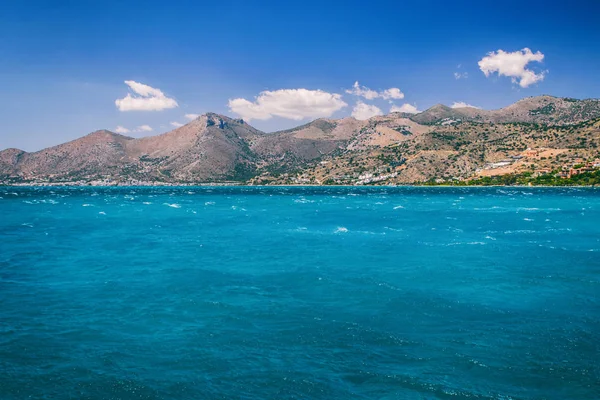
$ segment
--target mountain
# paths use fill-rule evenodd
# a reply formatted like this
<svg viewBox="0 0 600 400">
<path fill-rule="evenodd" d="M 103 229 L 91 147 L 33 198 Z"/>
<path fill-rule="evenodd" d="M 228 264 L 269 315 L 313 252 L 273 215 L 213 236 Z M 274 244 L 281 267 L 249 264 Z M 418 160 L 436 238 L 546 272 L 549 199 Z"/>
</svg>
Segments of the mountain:
<svg viewBox="0 0 600 400">
<path fill-rule="evenodd" d="M 469 118 L 467 116 L 471 110 L 477 110 L 473 108 L 454 109 L 441 104 L 437 104 L 423 112 L 415 115 L 410 119 L 421 124 L 429 125 L 451 120 L 456 121 L 475 119 L 476 117 Z"/>
<path fill-rule="evenodd" d="M 135 139 L 104 130 L 95 132 L 76 140 L 36 152 L 28 153 L 15 149 L 10 149 L 0 152 L 0 176 L 15 176 L 27 180 L 45 179 L 56 180 L 75 179 L 85 181 L 107 179 L 114 180 L 131 179 L 147 181 L 237 180 L 249 177 L 248 170 L 252 170 L 257 158 L 248 146 L 248 138 L 258 137 L 264 134 L 242 121 L 211 113 L 200 117 L 186 125 L 161 135 Z"/>
<path fill-rule="evenodd" d="M 322 118 L 292 129 L 271 133 L 261 132 L 242 120 L 211 113 L 203 115 L 186 125 L 161 135 L 133 139 L 103 129 L 73 141 L 32 153 L 16 149 L 0 151 L 0 183 L 82 183 L 101 184 L 237 182 L 260 184 L 315 183 L 365 184 L 382 183 L 411 183 L 435 180 L 469 179 L 475 176 L 560 169 L 565 164 L 600 157 L 600 101 L 593 99 L 584 100 L 539 96 L 524 99 L 500 110 L 483 110 L 471 107 L 453 108 L 438 104 L 418 114 L 393 113 L 360 121 L 350 117 L 337 120 Z"/>
<path fill-rule="evenodd" d="M 252 150 L 260 156 L 269 171 L 284 171 L 302 168 L 311 162 L 332 154 L 345 148 L 356 133 L 365 123 L 352 118 L 345 118 L 340 120 L 319 119 L 304 125 L 291 129 L 257 137 L 250 143 Z"/>
<path fill-rule="evenodd" d="M 439 104 L 413 117 L 413 120 L 422 124 L 438 124 L 450 120 L 489 123 L 509 123 L 514 122 L 533 123 L 553 125 L 565 125 L 574 124 L 598 117 L 600 113 L 600 100 L 596 99 L 579 100 L 568 98 L 559 98 L 545 95 L 543 96 L 525 98 L 507 107 L 497 110 L 483 110 L 472 107 L 452 108 Z"/>
<path fill-rule="evenodd" d="M 13 148 L 0 153 L 0 174 L 10 173 L 19 175 L 26 179 L 33 179 L 44 176 L 77 176 L 82 175 L 87 176 L 91 172 L 103 168 L 110 168 L 112 172 L 118 172 L 117 167 L 123 164 L 123 160 L 126 156 L 125 150 L 127 143 L 134 139 L 104 130 L 100 130 L 73 141 L 32 153 L 27 153 Z"/>
<path fill-rule="evenodd" d="M 130 167 L 135 170 L 140 179 L 149 179 L 153 177 L 160 177 L 167 180 L 185 181 L 196 180 L 206 181 L 223 180 L 239 180 L 249 177 L 257 160 L 256 156 L 249 147 L 249 139 L 265 135 L 242 120 L 232 119 L 218 114 L 208 113 L 185 125 L 165 134 L 137 139 L 131 142 L 127 148 L 128 156 L 133 163 Z"/>
</svg>

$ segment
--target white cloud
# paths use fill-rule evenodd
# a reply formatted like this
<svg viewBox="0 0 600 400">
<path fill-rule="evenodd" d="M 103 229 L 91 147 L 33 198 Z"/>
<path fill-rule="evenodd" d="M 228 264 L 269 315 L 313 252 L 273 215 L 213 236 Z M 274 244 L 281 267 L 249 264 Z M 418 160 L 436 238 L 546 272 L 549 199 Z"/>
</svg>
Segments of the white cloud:
<svg viewBox="0 0 600 400">
<path fill-rule="evenodd" d="M 468 104 L 464 102 L 454 102 L 451 106 L 451 108 L 470 108 L 481 109 L 481 107 L 476 106 Z"/>
<path fill-rule="evenodd" d="M 397 112 L 407 113 L 414 114 L 422 112 L 418 110 L 416 106 L 408 103 L 406 103 L 401 106 L 392 105 L 391 110 L 390 108 L 390 113 Z"/>
<path fill-rule="evenodd" d="M 174 122 L 170 122 L 170 125 L 177 128 L 180 127 L 184 126 L 184 124 L 178 122 L 172 121 Z"/>
<path fill-rule="evenodd" d="M 379 97 L 379 93 L 366 87 L 362 86 L 363 87 L 360 86 L 358 81 L 356 81 L 353 86 L 352 89 L 348 89 L 344 92 L 355 95 L 360 97 L 364 97 L 366 99 L 371 100 L 376 98 Z"/>
<path fill-rule="evenodd" d="M 263 120 L 269 119 L 275 116 L 295 120 L 300 120 L 307 118 L 330 117 L 333 113 L 348 105 L 341 99 L 341 95 L 318 90 L 300 89 L 282 89 L 274 91 L 264 91 L 259 94 L 253 102 L 242 98 L 230 99 L 228 103 L 230 111 L 236 113 L 246 120 L 250 120 L 254 119 Z"/>
<path fill-rule="evenodd" d="M 190 119 L 188 120 L 193 120 L 197 119 L 200 115 L 201 114 L 196 114 L 190 113 L 192 114 L 185 114 L 185 118 Z"/>
<path fill-rule="evenodd" d="M 456 80 L 463 79 L 467 79 L 468 77 L 468 73 L 466 72 L 462 73 L 458 72 L 456 72 L 455 71 L 454 76 Z"/>
<path fill-rule="evenodd" d="M 132 130 L 119 125 L 115 128 L 115 132 L 121 134 L 137 132 L 149 132 L 153 131 L 153 128 L 148 125 L 141 125 L 136 128 Z"/>
<path fill-rule="evenodd" d="M 121 134 L 129 133 L 130 131 L 130 130 L 122 126 L 118 126 L 115 128 L 115 132 Z"/>
<path fill-rule="evenodd" d="M 538 50 L 535 54 L 528 48 L 513 52 L 506 52 L 502 50 L 495 52 L 491 52 L 485 57 L 481 59 L 478 63 L 480 70 L 488 77 L 493 73 L 497 72 L 499 76 L 504 76 L 511 77 L 513 83 L 518 83 L 523 89 L 544 79 L 546 71 L 537 74 L 530 69 L 525 68 L 531 62 L 542 62 L 545 56 Z"/>
<path fill-rule="evenodd" d="M 351 116 L 359 120 L 365 120 L 378 115 L 383 115 L 383 111 L 374 105 L 369 105 L 360 101 L 356 103 L 356 104 L 352 111 Z"/>
<path fill-rule="evenodd" d="M 359 82 L 357 80 L 351 89 L 346 89 L 346 93 L 362 97 L 368 100 L 372 100 L 377 98 L 390 99 L 400 99 L 404 98 L 404 94 L 400 90 L 399 88 L 390 88 L 380 92 L 375 91 L 368 88 L 364 86 L 360 86 Z"/>
<path fill-rule="evenodd" d="M 401 92 L 399 88 L 389 88 L 382 92 L 380 95 L 383 99 L 403 99 L 405 95 Z"/>
<path fill-rule="evenodd" d="M 140 125 L 142 126 L 138 126 L 135 131 L 138 132 L 148 132 L 153 131 L 153 128 L 148 125 Z"/>
<path fill-rule="evenodd" d="M 133 92 L 135 94 L 128 93 L 124 98 L 115 100 L 115 104 L 120 111 L 158 111 L 178 107 L 178 103 L 173 99 L 165 96 L 162 91 L 144 84 L 129 80 L 125 82 Z"/>
</svg>

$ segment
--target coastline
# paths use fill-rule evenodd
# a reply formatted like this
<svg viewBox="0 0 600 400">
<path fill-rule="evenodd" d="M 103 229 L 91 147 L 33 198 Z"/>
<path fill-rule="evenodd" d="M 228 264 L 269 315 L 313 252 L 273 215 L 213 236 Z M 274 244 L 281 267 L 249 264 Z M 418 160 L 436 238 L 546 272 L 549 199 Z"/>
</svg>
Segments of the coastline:
<svg viewBox="0 0 600 400">
<path fill-rule="evenodd" d="M 225 183 L 169 184 L 150 184 L 128 185 L 98 185 L 76 184 L 67 183 L 65 184 L 38 184 L 33 183 L 29 184 L 0 184 L 0 187 L 45 188 L 100 188 L 104 189 L 109 188 L 149 188 L 160 187 L 183 188 L 206 187 L 238 187 L 243 188 L 296 187 L 300 188 L 304 187 L 335 188 L 593 188 L 600 189 L 600 185 L 440 185 L 418 184 L 390 185 L 322 185 L 300 184 L 251 185 L 240 183 Z"/>
</svg>

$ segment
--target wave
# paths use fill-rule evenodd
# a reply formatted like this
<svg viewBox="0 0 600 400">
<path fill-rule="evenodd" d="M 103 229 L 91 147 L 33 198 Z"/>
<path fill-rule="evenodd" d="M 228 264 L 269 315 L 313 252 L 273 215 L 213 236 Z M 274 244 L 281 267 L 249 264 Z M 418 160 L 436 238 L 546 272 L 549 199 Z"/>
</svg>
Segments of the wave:
<svg viewBox="0 0 600 400">
<path fill-rule="evenodd" d="M 314 200 L 310 200 L 302 197 L 303 198 L 294 199 L 294 203 L 298 203 L 303 204 L 312 203 L 316 202 Z"/>
</svg>

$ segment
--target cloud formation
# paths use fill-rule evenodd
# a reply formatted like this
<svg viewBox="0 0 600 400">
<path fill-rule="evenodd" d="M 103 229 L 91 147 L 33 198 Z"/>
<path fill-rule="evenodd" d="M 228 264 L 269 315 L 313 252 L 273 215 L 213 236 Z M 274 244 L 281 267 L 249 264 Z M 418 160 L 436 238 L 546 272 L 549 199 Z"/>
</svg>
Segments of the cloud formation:
<svg viewBox="0 0 600 400">
<path fill-rule="evenodd" d="M 461 73 L 459 72 L 455 72 L 454 75 L 455 79 L 458 80 L 463 79 L 467 79 L 468 77 L 468 72 Z"/>
<path fill-rule="evenodd" d="M 527 69 L 527 65 L 532 62 L 542 62 L 545 56 L 539 51 L 533 53 L 528 47 L 521 50 L 513 52 L 506 52 L 502 50 L 495 52 L 491 52 L 478 62 L 480 70 L 488 77 L 494 73 L 498 73 L 499 76 L 504 76 L 511 77 L 512 83 L 518 83 L 520 87 L 525 88 L 544 79 L 546 71 L 536 73 L 530 69 Z"/>
<path fill-rule="evenodd" d="M 309 118 L 330 117 L 333 113 L 348 105 L 341 99 L 341 95 L 320 90 L 311 90 L 300 88 L 302 89 L 283 89 L 272 91 L 263 91 L 252 101 L 242 98 L 230 99 L 228 103 L 230 111 L 239 115 L 246 120 L 265 120 L 275 117 L 280 117 L 295 120 L 301 120 L 305 118 Z"/>
<path fill-rule="evenodd" d="M 397 112 L 407 113 L 414 114 L 422 112 L 418 110 L 416 106 L 408 103 L 406 103 L 401 106 L 392 105 L 390 109 L 390 113 Z"/>
<path fill-rule="evenodd" d="M 130 131 L 130 130 L 120 125 L 115 128 L 115 132 L 121 134 L 129 133 Z"/>
<path fill-rule="evenodd" d="M 153 128 L 148 125 L 140 125 L 142 126 L 138 126 L 136 129 L 137 132 L 148 132 L 153 131 Z"/>
<path fill-rule="evenodd" d="M 152 127 L 148 125 L 141 125 L 132 130 L 119 125 L 115 128 L 115 132 L 121 134 L 131 133 L 140 132 L 149 132 L 154 131 Z"/>
<path fill-rule="evenodd" d="M 201 115 L 199 114 L 195 114 L 191 113 L 189 114 L 185 114 L 185 118 L 189 119 L 187 120 L 192 120 L 196 119 Z"/>
<path fill-rule="evenodd" d="M 174 121 L 169 123 L 171 124 L 170 125 L 176 128 L 184 126 L 184 124 Z"/>
<path fill-rule="evenodd" d="M 163 92 L 156 88 L 140 83 L 129 80 L 124 82 L 130 89 L 134 93 L 128 93 L 124 98 L 115 100 L 116 107 L 121 111 L 158 111 L 178 107 L 178 103 L 173 99 L 165 96 Z"/>
<path fill-rule="evenodd" d="M 470 108 L 481 109 L 481 107 L 476 106 L 468 104 L 464 102 L 454 102 L 451 106 L 451 108 Z"/>
<path fill-rule="evenodd" d="M 369 105 L 360 101 L 356 103 L 356 104 L 352 111 L 352 116 L 358 120 L 365 120 L 378 115 L 383 115 L 383 111 L 374 105 Z"/>
<path fill-rule="evenodd" d="M 390 88 L 379 92 L 370 89 L 364 86 L 360 86 L 359 82 L 357 80 L 351 89 L 346 89 L 346 93 L 362 97 L 368 100 L 372 100 L 377 98 L 381 98 L 386 100 L 393 99 L 403 99 L 404 95 L 399 88 Z"/>
</svg>

